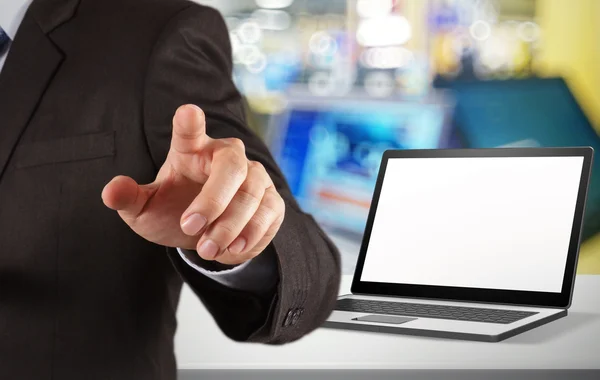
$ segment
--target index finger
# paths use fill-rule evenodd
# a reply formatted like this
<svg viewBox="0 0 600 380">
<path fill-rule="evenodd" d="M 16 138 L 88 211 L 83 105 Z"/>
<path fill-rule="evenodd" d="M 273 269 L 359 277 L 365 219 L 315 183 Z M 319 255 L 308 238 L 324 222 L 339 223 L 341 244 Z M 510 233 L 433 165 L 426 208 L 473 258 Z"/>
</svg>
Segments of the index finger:
<svg viewBox="0 0 600 380">
<path fill-rule="evenodd" d="M 206 134 L 206 124 L 204 112 L 198 107 L 189 103 L 178 108 L 173 118 L 173 130 L 171 142 L 171 148 L 176 152 L 185 154 L 197 152 L 211 139 Z"/>
</svg>

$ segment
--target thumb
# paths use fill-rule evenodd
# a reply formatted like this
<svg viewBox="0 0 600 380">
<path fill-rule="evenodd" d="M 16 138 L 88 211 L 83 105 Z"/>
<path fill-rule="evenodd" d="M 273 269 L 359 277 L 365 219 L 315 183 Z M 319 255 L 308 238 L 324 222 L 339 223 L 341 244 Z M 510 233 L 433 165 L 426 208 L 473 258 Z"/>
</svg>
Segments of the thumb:
<svg viewBox="0 0 600 380">
<path fill-rule="evenodd" d="M 149 185 L 140 186 L 132 178 L 124 176 L 117 176 L 110 181 L 104 188 L 102 192 L 102 198 L 105 205 L 109 208 L 119 212 L 120 216 L 126 221 L 136 218 L 142 211 L 154 192 L 153 186 Z"/>
</svg>

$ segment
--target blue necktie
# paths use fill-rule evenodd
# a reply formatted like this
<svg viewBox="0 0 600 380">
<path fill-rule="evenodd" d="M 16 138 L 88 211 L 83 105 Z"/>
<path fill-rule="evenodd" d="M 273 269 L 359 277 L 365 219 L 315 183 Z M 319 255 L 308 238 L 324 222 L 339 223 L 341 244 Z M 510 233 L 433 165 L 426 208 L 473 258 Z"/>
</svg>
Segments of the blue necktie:
<svg viewBox="0 0 600 380">
<path fill-rule="evenodd" d="M 7 48 L 10 41 L 10 39 L 7 34 L 6 34 L 2 28 L 0 28 L 0 56 L 2 56 Z"/>
</svg>

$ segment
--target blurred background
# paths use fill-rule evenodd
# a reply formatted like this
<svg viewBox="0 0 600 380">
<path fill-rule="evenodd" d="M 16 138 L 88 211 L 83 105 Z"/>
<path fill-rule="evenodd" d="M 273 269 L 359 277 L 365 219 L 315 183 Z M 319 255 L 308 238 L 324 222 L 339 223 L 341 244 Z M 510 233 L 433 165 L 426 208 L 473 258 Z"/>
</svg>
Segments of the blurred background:
<svg viewBox="0 0 600 380">
<path fill-rule="evenodd" d="M 246 100 L 249 124 L 267 142 L 302 207 L 314 216 L 342 250 L 344 273 L 353 273 L 381 156 L 385 149 L 524 146 L 591 146 L 600 151 L 600 0 L 197 0 L 221 10 L 229 27 L 234 63 L 234 80 Z M 600 274 L 600 164 L 593 171 L 584 224 L 584 240 L 578 267 L 579 273 Z"/>
</svg>

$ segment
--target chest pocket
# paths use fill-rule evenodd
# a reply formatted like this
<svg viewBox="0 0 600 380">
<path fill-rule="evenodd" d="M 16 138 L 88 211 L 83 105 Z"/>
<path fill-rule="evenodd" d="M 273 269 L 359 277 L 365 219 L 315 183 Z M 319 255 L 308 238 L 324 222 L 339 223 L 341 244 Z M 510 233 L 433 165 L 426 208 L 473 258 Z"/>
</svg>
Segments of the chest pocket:
<svg viewBox="0 0 600 380">
<path fill-rule="evenodd" d="M 24 168 L 45 165 L 95 159 L 105 157 L 114 156 L 115 152 L 115 144 L 114 131 L 67 137 L 58 139 L 28 143 L 24 143 L 18 147 L 15 153 L 15 162 L 16 168 Z"/>
</svg>

